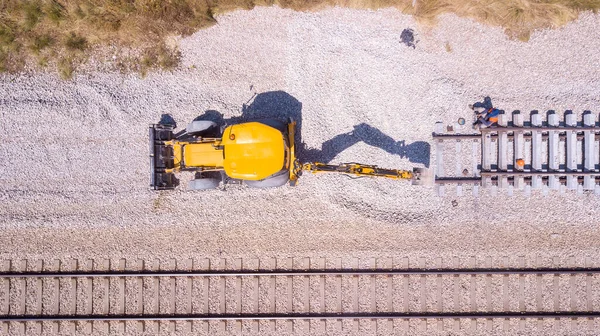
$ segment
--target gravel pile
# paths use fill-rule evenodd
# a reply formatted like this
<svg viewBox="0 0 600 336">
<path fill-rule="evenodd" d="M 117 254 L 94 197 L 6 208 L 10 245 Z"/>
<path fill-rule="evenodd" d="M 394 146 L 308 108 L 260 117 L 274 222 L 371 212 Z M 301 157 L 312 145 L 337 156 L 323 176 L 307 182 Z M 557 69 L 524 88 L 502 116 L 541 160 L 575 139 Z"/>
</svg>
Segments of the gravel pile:
<svg viewBox="0 0 600 336">
<path fill-rule="evenodd" d="M 421 256 L 426 258 L 443 257 L 529 255 L 590 257 L 598 260 L 600 230 L 597 225 L 600 198 L 593 195 L 558 194 L 508 197 L 504 194 L 438 198 L 431 187 L 417 187 L 405 182 L 379 179 L 353 179 L 335 175 L 304 175 L 298 186 L 267 190 L 253 190 L 235 186 L 207 192 L 155 192 L 149 190 L 147 126 L 170 113 L 181 127 L 206 111 L 218 111 L 225 120 L 273 115 L 293 117 L 301 123 L 302 146 L 298 152 L 302 159 L 376 164 L 388 168 L 432 167 L 433 148 L 431 134 L 436 121 L 453 123 L 460 117 L 471 118 L 467 105 L 490 95 L 496 106 L 505 110 L 591 110 L 600 113 L 600 38 L 600 15 L 586 14 L 564 28 L 534 33 L 529 43 L 508 40 L 500 28 L 489 27 L 451 15 L 443 15 L 435 27 L 424 27 L 395 10 L 365 11 L 335 8 L 316 13 L 301 13 L 275 8 L 259 8 L 219 16 L 219 24 L 180 41 L 184 64 L 174 73 L 152 73 L 145 77 L 106 72 L 88 72 L 67 83 L 50 74 L 2 75 L 0 85 L 0 258 L 122 258 L 300 256 L 342 257 Z M 401 42 L 401 32 L 406 29 L 414 30 L 414 48 Z"/>
</svg>

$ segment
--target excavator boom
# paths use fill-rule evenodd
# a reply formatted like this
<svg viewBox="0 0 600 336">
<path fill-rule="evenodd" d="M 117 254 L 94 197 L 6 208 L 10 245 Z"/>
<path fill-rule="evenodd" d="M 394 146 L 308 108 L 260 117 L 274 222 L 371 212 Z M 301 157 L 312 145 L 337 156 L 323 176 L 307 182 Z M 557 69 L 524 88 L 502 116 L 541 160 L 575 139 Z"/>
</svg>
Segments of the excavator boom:
<svg viewBox="0 0 600 336">
<path fill-rule="evenodd" d="M 423 184 L 427 169 L 415 168 L 411 171 L 407 170 L 385 169 L 374 165 L 370 165 L 355 163 L 344 163 L 336 165 L 327 164 L 316 162 L 302 163 L 302 171 L 308 171 L 314 173 L 325 173 L 329 172 L 346 174 L 361 177 L 365 176 L 376 177 L 382 177 L 392 179 L 411 180 L 413 185 Z"/>
</svg>

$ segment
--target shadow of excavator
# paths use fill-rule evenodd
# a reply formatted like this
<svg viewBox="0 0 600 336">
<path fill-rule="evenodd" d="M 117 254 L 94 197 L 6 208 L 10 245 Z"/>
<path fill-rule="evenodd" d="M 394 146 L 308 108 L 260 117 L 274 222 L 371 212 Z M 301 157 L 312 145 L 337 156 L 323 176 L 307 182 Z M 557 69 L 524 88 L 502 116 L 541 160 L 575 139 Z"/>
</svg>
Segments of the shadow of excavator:
<svg viewBox="0 0 600 336">
<path fill-rule="evenodd" d="M 339 134 L 324 142 L 321 149 L 308 148 L 302 139 L 302 104 L 294 97 L 283 91 L 273 91 L 258 94 L 253 97 L 250 104 L 244 104 L 241 115 L 226 120 L 220 112 L 213 110 L 208 110 L 193 120 L 210 120 L 222 126 L 263 119 L 274 119 L 285 121 L 291 118 L 296 122 L 296 149 L 297 157 L 303 162 L 317 162 L 328 163 L 346 149 L 360 142 L 382 149 L 391 154 L 406 158 L 413 163 L 418 163 L 428 167 L 430 163 L 430 146 L 428 142 L 419 141 L 407 144 L 404 140 L 396 140 L 382 132 L 378 129 L 365 123 L 356 124 L 353 130 L 347 133 Z M 162 120 L 172 120 L 169 115 L 163 115 Z M 214 135 L 207 136 L 218 136 L 219 128 Z"/>
<path fill-rule="evenodd" d="M 411 162 L 424 164 L 426 168 L 429 167 L 430 147 L 429 143 L 420 141 L 414 142 L 407 145 L 404 140 L 396 141 L 391 137 L 381 132 L 380 130 L 365 123 L 355 125 L 353 130 L 347 133 L 337 135 L 323 143 L 321 150 L 311 149 L 305 149 L 302 158 L 308 161 L 314 161 L 327 163 L 334 159 L 338 154 L 357 143 L 362 142 L 374 147 L 380 148 L 391 154 L 406 158 Z"/>
</svg>

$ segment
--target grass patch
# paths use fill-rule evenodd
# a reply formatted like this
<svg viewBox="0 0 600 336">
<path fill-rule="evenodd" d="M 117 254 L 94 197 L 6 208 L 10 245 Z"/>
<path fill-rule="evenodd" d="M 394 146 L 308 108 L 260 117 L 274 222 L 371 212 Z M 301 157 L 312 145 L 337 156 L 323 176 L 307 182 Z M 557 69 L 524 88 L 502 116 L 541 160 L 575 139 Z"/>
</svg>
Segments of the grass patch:
<svg viewBox="0 0 600 336">
<path fill-rule="evenodd" d="M 45 11 L 49 20 L 52 22 L 57 25 L 65 18 L 65 7 L 56 1 L 50 1 L 45 7 Z"/>
<path fill-rule="evenodd" d="M 15 40 L 15 35 L 12 30 L 10 26 L 6 25 L 5 27 L 0 26 L 0 46 L 4 49 L 8 48 L 12 45 Z"/>
<path fill-rule="evenodd" d="M 23 27 L 26 32 L 34 28 L 38 24 L 40 20 L 43 15 L 42 9 L 42 5 L 40 1 L 32 0 L 34 1 L 25 1 L 21 4 L 23 13 L 24 19 Z"/>
<path fill-rule="evenodd" d="M 49 61 L 48 57 L 44 56 L 43 56 L 39 58 L 38 57 L 37 64 L 40 68 L 44 68 L 48 66 L 49 62 Z"/>
<path fill-rule="evenodd" d="M 181 57 L 181 53 L 177 50 L 169 49 L 165 44 L 161 44 L 157 46 L 145 49 L 141 58 L 140 62 L 140 66 L 139 70 L 142 76 L 146 76 L 147 72 L 152 69 L 157 67 L 164 70 L 171 70 L 175 68 L 179 63 Z"/>
<path fill-rule="evenodd" d="M 6 67 L 6 60 L 7 56 L 6 53 L 0 51 L 0 72 L 4 72 L 8 70 Z"/>
<path fill-rule="evenodd" d="M 57 69 L 59 74 L 61 78 L 67 80 L 72 78 L 75 70 L 73 59 L 70 57 L 63 57 L 58 60 L 57 65 Z"/>
<path fill-rule="evenodd" d="M 32 52 L 36 55 L 39 55 L 42 50 L 50 46 L 54 43 L 54 41 L 52 37 L 48 35 L 42 35 L 40 36 L 34 36 L 31 44 L 29 47 Z"/>
<path fill-rule="evenodd" d="M 76 33 L 72 32 L 70 32 L 67 36 L 65 40 L 65 45 L 68 50 L 73 51 L 82 51 L 86 49 L 87 47 L 87 40 L 85 37 L 81 36 Z"/>
<path fill-rule="evenodd" d="M 55 64 L 59 73 L 65 78 L 72 77 L 76 62 L 64 55 L 78 54 L 77 59 L 83 57 L 97 46 L 110 45 L 139 51 L 139 56 L 132 57 L 125 67 L 145 73 L 155 68 L 172 69 L 179 63 L 179 53 L 166 47 L 165 40 L 168 36 L 179 35 L 185 36 L 216 23 L 217 15 L 233 10 L 275 5 L 300 11 L 315 11 L 332 6 L 372 9 L 394 7 L 426 24 L 434 24 L 437 16 L 443 13 L 452 13 L 488 24 L 503 27 L 509 37 L 526 41 L 534 30 L 561 26 L 576 18 L 581 11 L 590 10 L 596 11 L 600 6 L 600 0 L 390 0 L 0 0 L 0 71 L 20 71 L 26 62 L 30 63 Z"/>
</svg>

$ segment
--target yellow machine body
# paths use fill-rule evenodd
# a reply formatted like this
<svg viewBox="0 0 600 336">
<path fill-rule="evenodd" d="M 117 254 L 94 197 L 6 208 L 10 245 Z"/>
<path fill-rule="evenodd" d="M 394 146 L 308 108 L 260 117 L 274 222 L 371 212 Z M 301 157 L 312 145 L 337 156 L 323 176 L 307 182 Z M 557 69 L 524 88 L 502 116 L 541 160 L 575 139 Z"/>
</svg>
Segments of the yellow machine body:
<svg viewBox="0 0 600 336">
<path fill-rule="evenodd" d="M 225 129 L 222 138 L 204 138 L 198 141 L 189 142 L 173 140 L 165 143 L 173 147 L 174 168 L 169 171 L 187 170 L 196 168 L 205 171 L 213 171 L 224 170 L 227 175 L 232 178 L 246 180 L 262 180 L 284 169 L 289 169 L 290 160 L 293 156 L 282 132 L 270 126 L 257 122 L 250 122 L 230 126 Z"/>
<path fill-rule="evenodd" d="M 257 122 L 248 123 L 233 125 L 226 128 L 223 135 L 222 145 L 224 149 L 224 169 L 227 175 L 233 178 L 247 180 L 260 180 L 270 176 L 286 168 L 284 167 L 286 156 L 289 156 L 289 149 L 281 132 L 274 128 Z"/>
<path fill-rule="evenodd" d="M 222 168 L 224 164 L 223 151 L 219 146 L 220 141 L 216 141 L 197 143 L 176 142 L 173 146 L 174 150 L 175 162 L 178 163 L 183 164 L 187 167 L 201 167 L 209 169 L 217 169 Z"/>
</svg>

